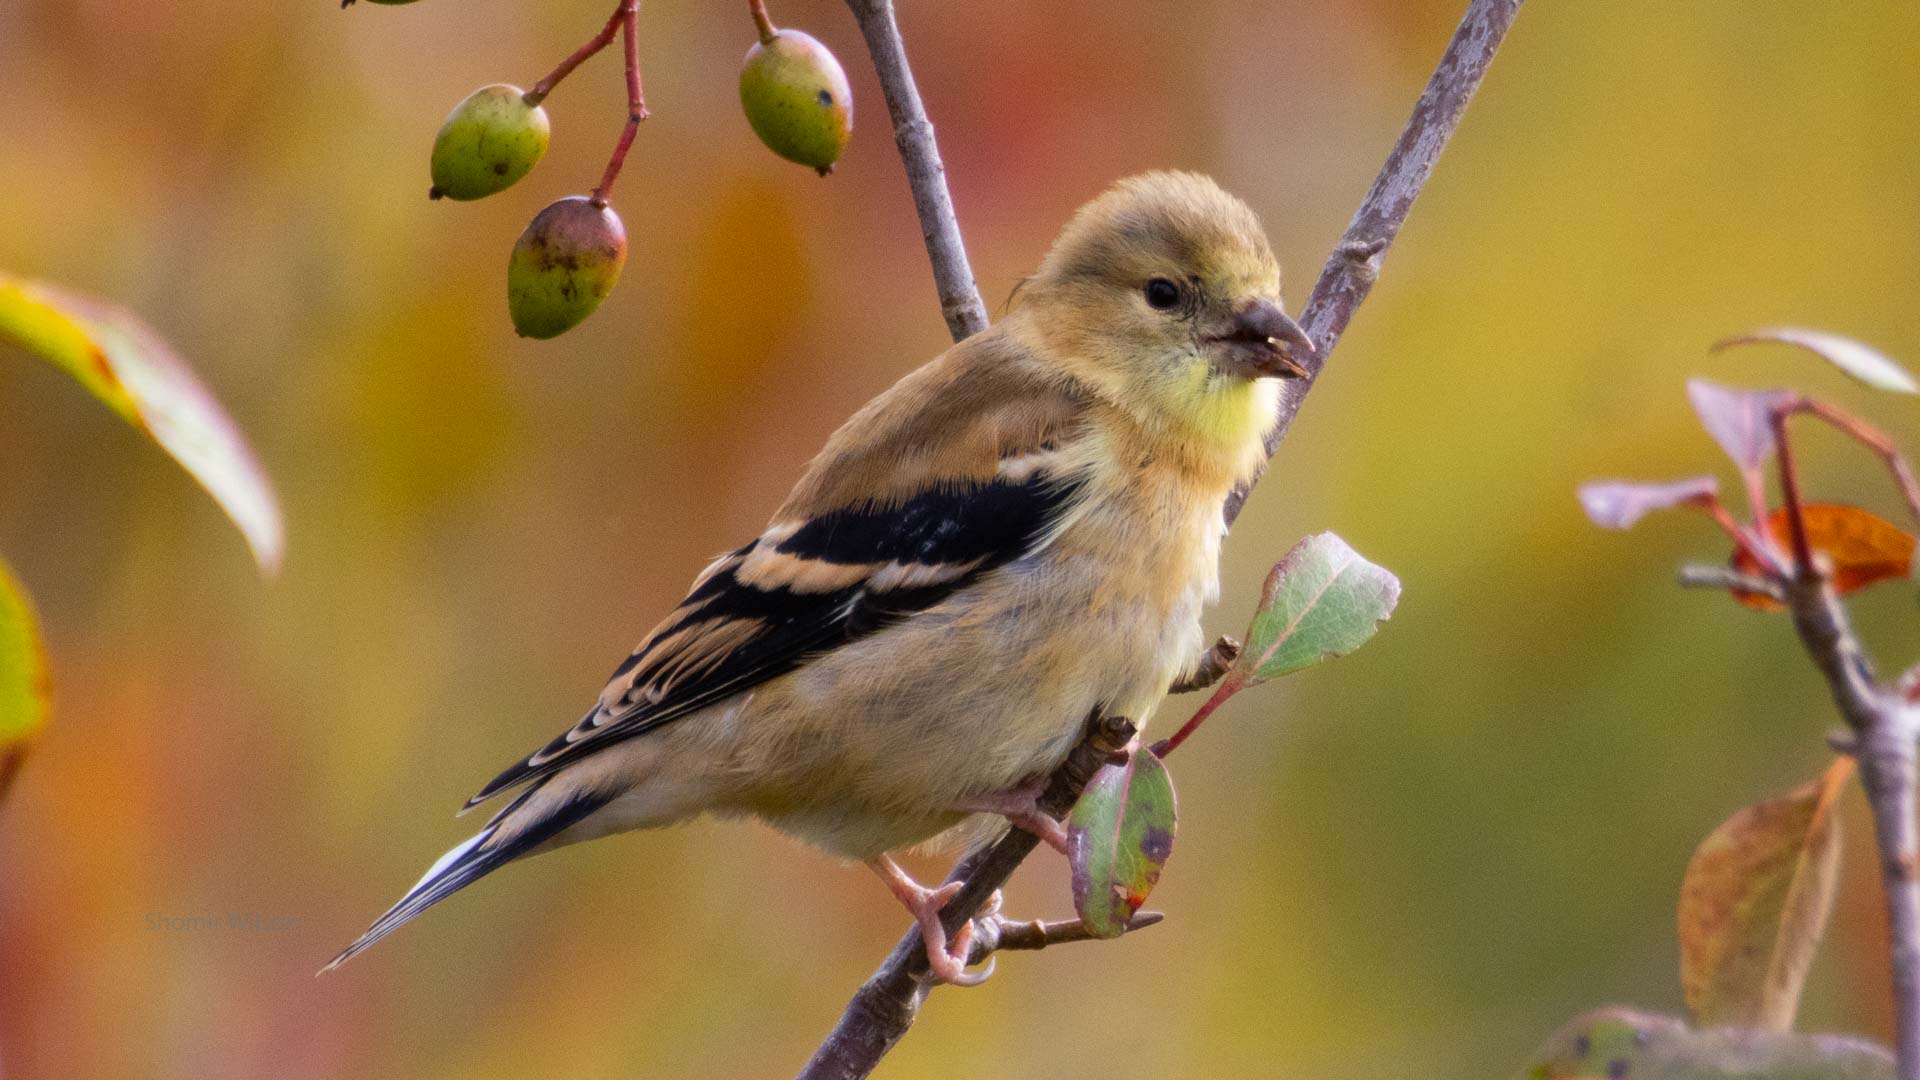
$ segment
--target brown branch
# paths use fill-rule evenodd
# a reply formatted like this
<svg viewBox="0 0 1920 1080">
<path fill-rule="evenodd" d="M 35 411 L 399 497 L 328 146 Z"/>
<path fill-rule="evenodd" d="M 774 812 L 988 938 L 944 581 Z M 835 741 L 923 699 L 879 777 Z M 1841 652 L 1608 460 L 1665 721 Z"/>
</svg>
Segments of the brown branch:
<svg viewBox="0 0 1920 1080">
<path fill-rule="evenodd" d="M 1685 564 L 1678 571 L 1678 584 L 1684 588 L 1699 588 L 1717 590 L 1737 590 L 1760 594 L 1783 604 L 1787 602 L 1786 588 L 1782 581 L 1771 577 L 1743 573 L 1725 566 L 1710 564 Z"/>
<path fill-rule="evenodd" d="M 799 1075 L 800 1080 L 847 1080 L 867 1076 L 912 1023 L 930 988 L 924 942 L 917 927 L 908 931 L 848 1004 L 841 1019 Z M 982 908 L 1039 842 L 1034 835 L 1017 829 L 1008 832 L 998 842 L 962 860 L 946 880 L 967 883 L 942 911 L 942 922 L 950 935 Z M 1135 733 L 1135 725 L 1125 718 L 1097 716 L 1089 719 L 1087 734 L 1071 752 L 1038 801 L 1042 810 L 1057 817 L 1065 814 L 1097 768 L 1126 747 Z M 988 954 L 977 943 L 972 960 L 985 959 Z"/>
<path fill-rule="evenodd" d="M 1287 383 L 1266 447 L 1269 458 L 1279 445 L 1325 360 L 1372 286 L 1387 251 L 1450 138 L 1520 8 L 1522 0 L 1472 0 L 1408 122 L 1317 283 L 1300 320 L 1318 347 L 1308 377 Z M 939 288 L 943 314 L 956 341 L 985 328 L 988 322 L 969 268 L 930 125 L 912 81 L 890 0 L 848 0 L 870 49 L 883 86 Z M 855 1080 L 868 1076 L 888 1050 L 906 1033 L 930 989 L 924 947 L 917 929 L 906 934 L 849 1003 L 837 1024 L 799 1075 L 799 1080 Z M 1039 842 L 1033 835 L 1014 829 L 991 847 L 961 861 L 947 879 L 967 883 L 941 913 L 949 935 L 981 908 Z M 1133 737 L 1132 722 L 1094 719 L 1089 732 L 1050 781 L 1040 807 L 1057 817 L 1068 811 L 1096 767 Z M 1225 521 L 1233 524 L 1252 483 L 1226 500 Z M 976 945 L 974 961 L 992 955 Z"/>
<path fill-rule="evenodd" d="M 1832 697 L 1851 733 L 1845 749 L 1859 762 L 1861 780 L 1873 815 L 1889 924 L 1897 1043 L 1897 1075 L 1903 1080 L 1920 1080 L 1920 884 L 1915 875 L 1920 842 L 1916 835 L 1916 738 L 1920 736 L 1920 709 L 1905 701 L 1901 689 L 1878 685 L 1829 579 L 1817 569 L 1792 581 L 1787 590 L 1795 628 L 1807 652 L 1828 682 Z"/>
<path fill-rule="evenodd" d="M 970 266 L 947 185 L 932 126 L 915 85 L 891 0 L 847 0 L 872 56 L 893 125 L 896 144 L 904 164 L 936 284 L 943 316 L 955 342 L 988 328 L 989 321 Z"/>
<path fill-rule="evenodd" d="M 1879 683 L 1834 588 L 1828 566 L 1811 551 L 1787 421 L 1796 412 L 1812 413 L 1862 442 L 1885 460 L 1910 504 L 1920 516 L 1911 474 L 1891 439 L 1837 409 L 1797 395 L 1772 409 L 1768 418 L 1775 436 L 1779 477 L 1792 540 L 1795 570 L 1785 585 L 1786 599 L 1803 646 L 1828 683 L 1833 700 L 1850 731 L 1843 748 L 1857 760 L 1863 787 L 1873 815 L 1890 936 L 1890 960 L 1896 1028 L 1896 1071 L 1901 1080 L 1920 1080 L 1920 865 L 1920 842 L 1915 815 L 1920 808 L 1920 780 L 1916 767 L 1916 743 L 1920 738 L 1920 707 L 1910 703 L 1906 675 L 1893 687 Z"/>
</svg>

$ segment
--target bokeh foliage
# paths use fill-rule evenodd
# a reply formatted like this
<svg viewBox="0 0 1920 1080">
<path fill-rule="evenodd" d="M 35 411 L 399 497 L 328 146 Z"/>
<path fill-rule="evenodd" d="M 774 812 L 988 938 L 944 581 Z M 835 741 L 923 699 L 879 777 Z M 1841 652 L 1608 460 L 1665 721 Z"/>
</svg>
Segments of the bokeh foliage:
<svg viewBox="0 0 1920 1080">
<path fill-rule="evenodd" d="M 116 299 L 149 316 L 232 410 L 277 482 L 295 542 L 280 581 L 264 589 L 188 479 L 44 364 L 0 364 L 0 547 L 33 588 L 60 681 L 59 708 L 0 818 L 0 1054 L 11 1076 L 528 1076 L 778 1075 L 793 1069 L 901 927 L 888 897 L 863 876 L 751 826 L 705 824 L 580 848 L 504 873 L 318 985 L 310 973 L 459 836 L 450 811 L 497 767 L 557 732 L 708 557 L 751 534 L 839 419 L 946 340 L 885 124 L 863 126 L 828 181 L 771 158 L 740 119 L 735 78 L 751 29 L 725 6 L 649 5 L 643 16 L 649 119 L 621 181 L 631 262 L 598 317 L 553 344 L 518 341 L 500 309 L 502 247 L 540 202 L 515 190 L 458 210 L 423 198 L 429 141 L 451 103 L 485 81 L 530 81 L 605 14 L 601 1 L 428 0 L 406 7 L 24 0 L 0 6 L 0 77 L 15 137 L 0 141 L 0 266 Z M 1623 537 L 1591 529 L 1570 494 L 1587 476 L 1683 476 L 1713 452 L 1681 396 L 1689 372 L 1740 385 L 1793 381 L 1920 445 L 1920 416 L 1780 350 L 1706 355 L 1709 342 L 1754 324 L 1815 324 L 1920 358 L 1908 294 L 1919 270 L 1920 97 L 1910 92 L 1920 13 L 1892 0 L 1839 4 L 1530 4 L 1321 386 L 1227 545 L 1227 596 L 1210 629 L 1245 627 L 1263 571 L 1300 535 L 1333 528 L 1407 585 L 1391 631 L 1351 657 L 1236 699 L 1181 756 L 1181 856 L 1152 901 L 1174 917 L 1121 943 L 1012 958 L 988 989 L 944 995 L 887 1065 L 899 1077 L 1231 1074 L 1334 1078 L 1501 1076 L 1569 1015 L 1607 999 L 1678 1013 L 1672 902 L 1698 839 L 1757 793 L 1788 788 L 1821 767 L 1828 704 L 1783 621 L 1672 588 L 1664 567 L 1701 551 L 1700 524 L 1671 514 Z M 1453 0 L 1156 4 L 907 5 L 902 15 L 984 289 L 995 310 L 1071 208 L 1118 175 L 1168 164 L 1210 171 L 1265 215 L 1296 306 L 1403 120 L 1461 6 Z M 1855 849 L 1799 1026 L 1886 1037 L 1879 922 L 1871 857 Z M 542 170 L 591 178 L 618 126 L 618 66 L 596 64 L 548 106 L 560 133 Z M 1814 497 L 1898 510 L 1850 445 L 1812 435 L 1802 461 Z M 840 54 L 861 101 L 881 101 L 840 3 L 786 0 L 776 14 Z M 1864 632 L 1889 657 L 1920 647 L 1912 587 L 1883 586 L 1853 601 Z M 1039 857 L 1008 894 L 1014 913 L 1065 914 L 1065 868 Z M 266 931 L 152 929 L 149 918 L 235 912 L 294 921 Z M 1152 993 L 1062 996 L 1060 986 L 1098 976 Z M 1850 796 L 1848 844 L 1868 834 Z"/>
</svg>

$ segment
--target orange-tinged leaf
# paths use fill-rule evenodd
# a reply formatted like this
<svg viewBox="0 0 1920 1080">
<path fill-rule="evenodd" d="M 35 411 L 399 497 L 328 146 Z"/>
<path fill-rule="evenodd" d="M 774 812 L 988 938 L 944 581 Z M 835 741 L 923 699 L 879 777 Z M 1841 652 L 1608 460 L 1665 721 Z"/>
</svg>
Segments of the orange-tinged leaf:
<svg viewBox="0 0 1920 1080">
<path fill-rule="evenodd" d="M 49 698 L 49 681 L 37 621 L 28 597 L 4 561 L 0 561 L 0 798 L 4 793 L 27 743 L 44 722 Z"/>
<path fill-rule="evenodd" d="M 1683 878 L 1678 917 L 1683 992 L 1698 1026 L 1730 1025 L 1783 1031 L 1790 1030 L 1804 980 L 1825 930 L 1838 877 L 1840 840 L 1835 803 L 1855 771 L 1852 758 L 1839 758 L 1818 779 L 1736 813 L 1705 839 L 1694 855 Z"/>
<path fill-rule="evenodd" d="M 1911 574 L 1916 542 L 1915 537 L 1870 511 L 1850 506 L 1817 503 L 1802 505 L 1809 545 L 1815 552 L 1824 554 L 1831 563 L 1835 590 L 1843 595 L 1882 581 L 1905 578 Z M 1791 551 L 1791 531 L 1785 508 L 1772 512 L 1766 523 L 1767 531 L 1780 551 Z M 1764 595 L 1734 589 L 1735 599 L 1754 610 L 1780 610 L 1784 605 Z M 1761 574 L 1760 566 L 1743 552 L 1735 552 L 1731 566 L 1745 573 Z"/>
<path fill-rule="evenodd" d="M 99 400 L 130 423 L 147 433 L 205 488 L 240 529 L 263 572 L 276 572 L 283 554 L 284 528 L 274 492 L 236 426 L 186 365 L 154 330 L 127 310 L 51 286 L 0 274 L 0 342 L 11 342 L 67 371 Z"/>
</svg>

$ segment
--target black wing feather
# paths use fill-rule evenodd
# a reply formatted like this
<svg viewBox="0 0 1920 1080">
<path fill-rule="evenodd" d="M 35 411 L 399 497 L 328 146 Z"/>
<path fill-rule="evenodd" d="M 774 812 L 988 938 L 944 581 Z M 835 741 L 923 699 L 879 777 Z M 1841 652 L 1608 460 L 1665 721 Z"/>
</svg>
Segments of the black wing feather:
<svg viewBox="0 0 1920 1080">
<path fill-rule="evenodd" d="M 599 706 L 540 751 L 501 773 L 468 802 L 470 807 L 516 785 L 544 776 L 586 755 L 651 730 L 803 665 L 809 658 L 870 634 L 901 618 L 931 606 L 989 572 L 1034 549 L 1078 485 L 1037 472 L 1023 479 L 959 484 L 925 492 L 891 505 L 854 505 L 819 515 L 773 545 L 777 554 L 838 565 L 899 564 L 968 567 L 964 572 L 934 584 L 878 589 L 870 579 L 831 591 L 798 591 L 786 586 L 765 588 L 739 581 L 741 562 L 767 541 L 763 538 L 744 547 L 690 593 L 674 618 L 663 624 L 615 670 L 614 679 L 629 678 L 636 689 L 628 706 L 614 711 Z M 695 676 L 675 679 L 657 700 L 638 692 L 668 672 L 677 655 L 671 652 L 645 660 L 653 643 L 707 624 L 752 619 L 761 630 Z"/>
</svg>

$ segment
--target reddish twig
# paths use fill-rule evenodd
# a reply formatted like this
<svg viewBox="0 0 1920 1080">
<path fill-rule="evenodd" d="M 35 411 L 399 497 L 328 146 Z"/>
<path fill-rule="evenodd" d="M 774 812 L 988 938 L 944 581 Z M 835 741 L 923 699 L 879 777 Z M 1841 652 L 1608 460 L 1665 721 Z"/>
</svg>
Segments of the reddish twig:
<svg viewBox="0 0 1920 1080">
<path fill-rule="evenodd" d="M 578 48 L 522 96 L 527 105 L 540 105 L 555 87 L 587 59 L 604 49 L 619 31 L 630 6 L 637 12 L 637 0 L 622 0 L 600 31 Z"/>
<path fill-rule="evenodd" d="M 1750 530 L 1740 525 L 1717 495 L 1709 495 L 1696 502 L 1734 543 L 1737 550 L 1751 558 L 1772 576 L 1784 582 L 1789 569 L 1780 562 L 1764 532 Z M 1756 512 L 1756 522 L 1764 511 L 1763 504 Z"/>
<path fill-rule="evenodd" d="M 1808 578 L 1816 572 L 1808 537 L 1796 468 L 1786 432 L 1787 409 L 1781 408 L 1771 411 L 1769 418 L 1774 434 L 1783 502 L 1787 514 L 1794 567 L 1794 576 L 1801 579 Z"/>
<path fill-rule="evenodd" d="M 637 50 L 637 24 L 638 0 L 624 0 L 617 15 L 621 23 L 624 52 L 628 113 L 622 132 L 599 183 L 590 193 L 590 202 L 596 206 L 605 206 L 610 191 L 621 170 L 640 123 L 648 117 L 643 95 Z"/>
<path fill-rule="evenodd" d="M 1786 412 L 1807 414 L 1821 419 L 1881 457 L 1892 475 L 1910 511 L 1916 519 L 1920 519 L 1920 488 L 1911 469 L 1892 439 L 1882 431 L 1838 408 L 1817 399 L 1798 397 L 1785 407 Z"/>
</svg>

